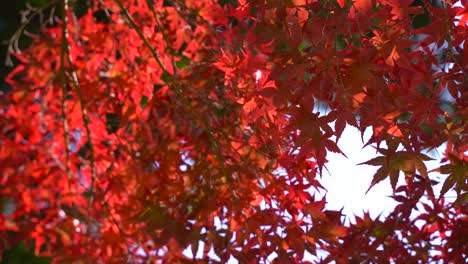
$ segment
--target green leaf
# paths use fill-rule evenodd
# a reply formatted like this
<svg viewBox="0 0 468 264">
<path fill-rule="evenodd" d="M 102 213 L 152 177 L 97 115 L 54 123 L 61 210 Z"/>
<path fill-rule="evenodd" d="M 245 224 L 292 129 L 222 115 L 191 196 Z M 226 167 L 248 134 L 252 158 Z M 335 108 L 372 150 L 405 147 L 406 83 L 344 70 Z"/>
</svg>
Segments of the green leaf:
<svg viewBox="0 0 468 264">
<path fill-rule="evenodd" d="M 84 159 L 88 159 L 88 157 L 90 152 L 91 146 L 88 141 L 87 143 L 86 141 L 86 143 L 82 145 L 78 151 L 78 155 L 82 158 Z"/>
<path fill-rule="evenodd" d="M 362 45 L 361 38 L 360 34 L 353 34 L 350 39 L 351 43 L 356 47 L 361 47 Z"/>
<path fill-rule="evenodd" d="M 189 65 L 190 63 L 190 59 L 188 57 L 184 56 L 182 56 L 181 60 L 176 62 L 175 63 L 177 68 L 182 70 L 183 69 Z"/>
<path fill-rule="evenodd" d="M 421 128 L 423 133 L 425 133 L 427 135 L 431 136 L 433 135 L 433 131 L 431 127 L 425 124 L 420 125 Z"/>
<path fill-rule="evenodd" d="M 106 129 L 109 134 L 115 133 L 120 127 L 120 119 L 118 115 L 114 113 L 106 113 Z"/>
<path fill-rule="evenodd" d="M 183 51 L 187 48 L 188 44 L 185 42 L 183 42 L 181 46 L 178 50 L 177 52 L 180 54 L 182 54 Z"/>
<path fill-rule="evenodd" d="M 382 224 L 381 225 L 379 221 L 378 223 L 374 229 L 373 231 L 373 235 L 375 235 L 377 237 L 385 237 L 392 233 L 393 231 L 392 229 L 387 227 L 386 225 Z"/>
<path fill-rule="evenodd" d="M 163 72 L 163 74 L 161 76 L 161 80 L 166 83 L 169 83 L 171 81 L 172 77 L 168 72 Z"/>
<path fill-rule="evenodd" d="M 44 7 L 51 2 L 49 1 L 51 0 L 27 0 L 29 1 L 25 1 L 29 4 L 34 7 L 38 7 L 39 8 Z"/>
<path fill-rule="evenodd" d="M 238 1 L 236 0 L 218 0 L 219 5 L 221 5 L 223 7 L 227 5 L 232 5 L 230 6 L 237 7 L 238 5 Z"/>
<path fill-rule="evenodd" d="M 392 169 L 396 169 L 405 172 L 410 172 L 414 170 L 415 168 L 415 163 L 411 155 L 411 153 L 403 151 L 399 151 L 390 157 L 390 165 Z"/>
<path fill-rule="evenodd" d="M 422 84 L 416 88 L 416 92 L 417 91 L 422 95 L 428 97 L 434 96 L 433 95 L 433 94 L 432 90 L 427 87 L 426 85 Z"/>
<path fill-rule="evenodd" d="M 412 27 L 416 29 L 417 28 L 419 28 L 427 26 L 431 24 L 431 18 L 429 14 L 430 13 L 425 12 L 424 14 L 419 14 L 414 16 L 412 20 Z"/>
<path fill-rule="evenodd" d="M 169 220 L 169 216 L 167 215 L 165 209 L 160 206 L 156 205 L 153 205 L 148 207 L 137 216 L 140 221 L 144 221 L 149 223 L 153 226 L 157 227 L 161 227 L 167 224 Z"/>
<path fill-rule="evenodd" d="M 303 78 L 305 82 L 310 82 L 315 76 L 315 75 L 308 72 L 306 72 L 305 71 L 304 76 Z"/>
<path fill-rule="evenodd" d="M 411 118 L 412 114 L 409 112 L 403 112 L 405 113 L 401 113 L 398 117 L 398 121 L 405 121 Z"/>
<path fill-rule="evenodd" d="M 220 108 L 216 110 L 216 112 L 217 118 L 221 119 L 225 116 L 226 110 L 226 108 Z"/>
<path fill-rule="evenodd" d="M 11 248 L 3 251 L 2 258 L 2 264 L 20 264 L 24 263 L 41 264 L 47 264 L 51 263 L 51 257 L 40 257 L 35 255 L 32 248 L 28 250 L 25 245 L 24 241 L 21 241 Z M 31 243 L 34 244 L 34 239 Z"/>
<path fill-rule="evenodd" d="M 172 4 L 173 1 L 168 0 L 164 0 L 163 3 L 163 7 L 168 7 L 173 6 L 173 2 Z"/>
<path fill-rule="evenodd" d="M 134 58 L 135 62 L 139 65 L 142 65 L 144 61 L 143 60 L 141 57 L 136 57 Z"/>
<path fill-rule="evenodd" d="M 303 40 L 298 46 L 297 50 L 298 48 L 298 50 L 301 54 L 302 56 L 304 53 L 304 49 L 305 49 L 311 46 L 309 42 L 305 40 Z"/>
<path fill-rule="evenodd" d="M 285 41 L 279 40 L 277 43 L 277 48 L 279 52 L 289 52 L 291 51 L 291 47 L 288 45 L 290 44 Z"/>
<path fill-rule="evenodd" d="M 152 8 L 154 5 L 154 1 L 152 0 L 147 0 L 148 6 Z"/>
<path fill-rule="evenodd" d="M 252 6 L 252 8 L 250 8 L 250 15 L 255 17 L 257 15 L 258 11 L 258 7 L 256 6 Z"/>
<path fill-rule="evenodd" d="M 146 96 L 142 96 L 141 100 L 140 101 L 140 106 L 141 108 L 145 108 L 148 102 L 148 97 Z"/>
<path fill-rule="evenodd" d="M 344 38 L 344 35 L 342 34 L 340 34 L 336 36 L 335 43 L 335 48 L 339 51 L 343 50 L 347 48 L 347 44 Z"/>
<path fill-rule="evenodd" d="M 71 2 L 71 7 L 73 11 L 74 15 L 80 18 L 87 14 L 90 9 L 90 7 L 87 2 L 90 2 L 88 1 L 75 1 Z M 47 3 L 51 2 L 46 0 Z M 93 15 L 94 17 L 94 12 Z M 107 19 L 107 16 L 106 17 Z"/>
<path fill-rule="evenodd" d="M 164 85 L 159 84 L 155 84 L 153 87 L 153 94 L 157 93 L 158 91 L 164 87 Z"/>
</svg>

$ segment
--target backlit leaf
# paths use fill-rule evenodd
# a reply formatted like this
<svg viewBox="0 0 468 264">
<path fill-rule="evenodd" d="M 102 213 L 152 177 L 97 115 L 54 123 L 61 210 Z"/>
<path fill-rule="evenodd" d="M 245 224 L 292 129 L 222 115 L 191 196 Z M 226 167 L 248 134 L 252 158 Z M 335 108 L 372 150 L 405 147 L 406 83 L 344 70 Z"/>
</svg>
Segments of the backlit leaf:
<svg viewBox="0 0 468 264">
<path fill-rule="evenodd" d="M 388 176 L 389 172 L 388 168 L 385 166 L 383 166 L 379 168 L 375 174 L 370 185 L 366 193 L 366 195 L 368 191 L 369 192 L 370 189 L 378 183 L 385 179 Z"/>
</svg>

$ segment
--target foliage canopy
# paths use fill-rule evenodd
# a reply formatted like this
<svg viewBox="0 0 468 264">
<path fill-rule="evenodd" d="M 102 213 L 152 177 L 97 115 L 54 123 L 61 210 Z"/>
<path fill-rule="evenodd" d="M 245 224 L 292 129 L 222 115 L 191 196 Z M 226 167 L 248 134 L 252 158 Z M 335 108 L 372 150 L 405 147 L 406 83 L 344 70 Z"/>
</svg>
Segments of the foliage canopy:
<svg viewBox="0 0 468 264">
<path fill-rule="evenodd" d="M 267 262 L 284 263 L 303 261 L 349 263 L 411 263 L 436 261 L 463 263 L 467 257 L 467 152 L 468 1 L 450 1 L 332 0 L 132 0 L 64 1 L 39 1 L 30 14 L 44 17 L 41 34 L 31 36 L 34 44 L 20 52 L 11 41 L 10 51 L 20 62 L 6 80 L 12 88 L 0 96 L 0 195 L 1 199 L 0 236 L 5 239 L 0 246 L 4 261 L 14 249 L 30 259 L 29 249 L 58 263 L 125 263 L 224 262 L 235 259 L 241 263 Z M 347 125 L 363 130 L 372 127 L 372 137 L 364 144 L 375 146 L 379 155 L 364 163 L 378 168 L 370 187 L 389 177 L 398 205 L 386 219 L 373 219 L 366 213 L 349 225 L 344 225 L 340 211 L 325 210 L 326 197 L 314 196 L 314 190 L 321 190 L 320 175 L 326 164 L 328 152 L 342 153 L 336 143 Z M 431 159 L 423 153 L 447 143 L 440 168 L 429 172 L 424 162 Z M 456 193 L 456 200 L 449 202 L 443 196 L 449 191 Z M 328 112 L 317 112 L 317 104 L 327 105 Z M 183 253 L 187 248 L 196 253 L 192 258 Z M 435 192 L 433 187 L 440 183 L 443 190 Z M 406 184 L 398 185 L 398 178 L 404 178 Z"/>
</svg>

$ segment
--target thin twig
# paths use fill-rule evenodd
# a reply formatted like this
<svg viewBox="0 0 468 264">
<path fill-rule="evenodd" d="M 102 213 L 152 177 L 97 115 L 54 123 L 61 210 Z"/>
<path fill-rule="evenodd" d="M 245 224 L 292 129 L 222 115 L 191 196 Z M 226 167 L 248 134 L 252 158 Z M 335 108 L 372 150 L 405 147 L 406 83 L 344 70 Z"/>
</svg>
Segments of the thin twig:
<svg viewBox="0 0 468 264">
<path fill-rule="evenodd" d="M 62 33 L 61 47 L 60 60 L 60 67 L 59 74 L 61 78 L 62 84 L 62 91 L 61 110 L 63 130 L 63 134 L 66 153 L 65 154 L 66 161 L 65 162 L 65 169 L 68 176 L 69 184 L 71 183 L 72 177 L 70 169 L 70 143 L 68 135 L 69 134 L 67 118 L 66 113 L 67 104 L 66 100 L 67 94 L 67 83 L 65 74 L 66 70 L 65 63 L 65 58 L 67 51 L 67 43 L 68 31 L 67 27 L 68 21 L 67 13 L 68 9 L 68 0 L 64 0 L 63 4 Z"/>
<path fill-rule="evenodd" d="M 158 27 L 161 33 L 166 44 L 166 47 L 170 50 L 171 54 L 171 61 L 173 68 L 175 77 L 176 76 L 178 75 L 177 71 L 177 67 L 174 58 L 175 50 L 169 40 L 169 36 L 167 35 L 165 31 L 162 23 L 154 8 L 151 5 L 151 1 L 149 0 L 147 0 L 147 3 L 150 9 L 152 14 L 154 17 Z"/>
<path fill-rule="evenodd" d="M 13 61 L 11 57 L 11 53 L 20 53 L 21 51 L 19 45 L 19 41 L 26 28 L 31 22 L 35 18 L 39 15 L 40 17 L 43 13 L 43 12 L 49 8 L 53 8 L 55 4 L 57 4 L 58 0 L 54 0 L 46 5 L 40 8 L 34 8 L 27 4 L 28 9 L 22 13 L 21 25 L 19 27 L 8 41 L 7 53 L 4 64 L 7 66 L 13 66 Z"/>
<path fill-rule="evenodd" d="M 71 55 L 68 52 L 68 61 L 72 69 L 70 75 L 68 75 L 77 93 L 79 100 L 81 108 L 81 112 L 86 132 L 86 143 L 89 148 L 89 157 L 91 172 L 91 181 L 89 186 L 88 195 L 89 195 L 88 200 L 88 207 L 87 232 L 86 230 L 87 235 L 86 242 L 90 234 L 91 215 L 91 211 L 94 200 L 94 187 L 97 176 L 96 168 L 95 165 L 95 161 L 94 148 L 91 137 L 90 122 L 89 116 L 86 109 L 76 71 L 72 65 Z"/>
<path fill-rule="evenodd" d="M 68 63 L 71 70 L 67 75 L 73 86 L 78 96 L 79 102 L 80 104 L 82 117 L 84 124 L 86 132 L 86 143 L 89 148 L 89 157 L 91 173 L 91 181 L 89 187 L 88 194 L 87 223 L 85 243 L 86 252 L 85 255 L 85 260 L 89 258 L 88 252 L 90 247 L 88 246 L 91 228 L 91 218 L 92 208 L 94 201 L 94 187 L 97 176 L 97 173 L 95 165 L 95 157 L 94 148 L 91 137 L 90 122 L 89 116 L 84 102 L 81 89 L 76 71 L 74 67 L 71 55 L 70 47 L 70 43 L 68 41 L 68 32 L 66 28 L 68 20 L 64 20 L 63 22 L 65 25 L 65 34 L 62 38 L 66 52 L 66 58 Z M 69 11 L 69 5 L 68 0 L 63 0 L 64 9 L 64 18 L 66 18 Z"/>
<path fill-rule="evenodd" d="M 128 11 L 128 9 L 124 7 L 124 6 L 120 0 L 116 0 L 114 1 L 118 4 L 124 15 L 127 19 L 133 29 L 136 31 L 140 38 L 144 42 L 145 46 L 149 49 L 153 56 L 156 60 L 158 64 L 161 68 L 165 74 L 170 74 L 165 67 L 161 60 L 159 55 L 155 49 L 152 46 L 148 40 L 144 35 L 142 31 L 137 25 L 133 19 Z"/>
<path fill-rule="evenodd" d="M 225 161 L 218 146 L 217 141 L 214 135 L 214 132 L 209 124 L 204 120 L 195 114 L 195 119 L 199 121 L 203 126 L 207 130 L 210 142 L 214 153 L 213 153 L 220 164 L 222 174 L 229 188 L 231 195 L 237 202 L 240 198 L 235 192 L 231 182 L 228 176 L 228 173 L 225 167 L 224 161 Z M 143 34 L 140 28 L 139 28 L 131 17 L 127 9 L 123 5 L 120 0 L 115 0 L 121 9 L 131 25 L 136 31 L 147 47 L 151 52 L 158 63 L 162 69 L 164 73 L 169 74 L 162 63 L 156 51 L 150 44 Z M 163 26 L 160 20 L 155 11 L 151 8 L 153 15 L 162 34 L 167 46 L 173 51 L 169 42 L 169 37 L 165 34 Z M 180 96 L 182 100 L 186 101 L 187 99 L 180 89 L 176 88 L 175 90 L 176 94 Z M 191 113 L 196 113 L 189 101 L 184 104 L 188 106 Z M 174 67 L 174 72 L 178 68 L 175 65 L 174 58 L 172 58 L 172 62 Z M 227 239 L 226 244 L 230 241 Z M 150 1 L 147 1 L 149 6 Z"/>
<path fill-rule="evenodd" d="M 189 11 L 190 13 L 190 15 L 194 15 L 196 17 L 201 20 L 201 22 L 205 24 L 211 31 L 217 33 L 216 28 L 214 28 L 212 24 L 208 21 L 195 10 L 194 9 L 187 6 L 183 1 L 179 0 L 173 0 L 179 4 L 180 10 L 179 8 L 175 8 L 175 10 L 182 18 L 183 16 L 182 12 L 181 14 L 181 9 L 184 9 Z M 218 36 L 217 34 L 216 36 Z"/>
</svg>

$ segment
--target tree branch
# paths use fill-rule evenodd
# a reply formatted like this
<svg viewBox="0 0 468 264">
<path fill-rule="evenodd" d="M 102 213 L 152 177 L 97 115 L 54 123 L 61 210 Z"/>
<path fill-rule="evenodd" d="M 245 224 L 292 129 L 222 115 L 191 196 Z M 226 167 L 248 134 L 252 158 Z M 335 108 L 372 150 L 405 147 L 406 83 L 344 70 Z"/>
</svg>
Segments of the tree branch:
<svg viewBox="0 0 468 264">
<path fill-rule="evenodd" d="M 74 67 L 71 55 L 70 48 L 70 44 L 68 41 L 68 37 L 69 33 L 67 29 L 68 20 L 67 16 L 69 12 L 69 4 L 68 0 L 63 0 L 63 8 L 64 16 L 62 28 L 64 33 L 62 37 L 62 46 L 65 50 L 65 55 L 61 59 L 65 60 L 65 56 L 70 68 L 70 72 L 65 72 L 72 84 L 78 96 L 81 109 L 81 113 L 85 128 L 86 132 L 86 144 L 88 144 L 90 153 L 89 157 L 91 173 L 91 179 L 89 187 L 89 191 L 87 214 L 87 220 L 85 244 L 86 251 L 85 255 L 85 259 L 89 262 L 89 253 L 88 255 L 89 246 L 88 246 L 91 228 L 92 208 L 94 201 L 94 187 L 97 176 L 97 173 L 95 165 L 95 157 L 94 148 L 91 137 L 90 121 L 85 104 L 83 98 L 81 89 L 76 71 Z M 62 88 L 66 90 L 66 87 Z"/>
</svg>

